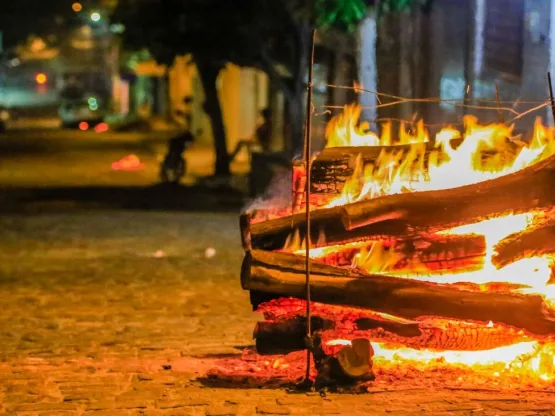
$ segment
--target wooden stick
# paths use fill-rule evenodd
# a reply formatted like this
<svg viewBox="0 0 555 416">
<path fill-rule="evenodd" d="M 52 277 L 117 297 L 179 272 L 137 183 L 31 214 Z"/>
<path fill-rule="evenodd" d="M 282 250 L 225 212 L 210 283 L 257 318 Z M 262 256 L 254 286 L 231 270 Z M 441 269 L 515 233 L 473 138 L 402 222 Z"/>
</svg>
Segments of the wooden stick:
<svg viewBox="0 0 555 416">
<path fill-rule="evenodd" d="M 314 46 L 316 30 L 313 28 L 311 36 L 311 51 L 309 65 L 308 94 L 307 100 L 305 138 L 305 160 L 306 172 L 310 172 L 311 162 L 311 125 L 313 78 L 314 56 L 315 48 Z M 310 251 L 311 241 L 310 237 L 311 233 L 310 228 L 310 203 L 305 203 L 306 237 L 305 264 L 306 280 L 306 321 L 307 337 L 311 337 L 311 322 L 310 299 Z M 306 201 L 310 201 L 310 175 L 307 173 L 305 185 Z M 306 380 L 309 380 L 310 374 L 311 355 L 309 348 L 307 350 Z"/>
<path fill-rule="evenodd" d="M 553 120 L 555 124 L 555 98 L 554 98 L 552 85 L 551 76 L 550 72 L 547 73 L 549 91 L 550 95 L 550 101 L 552 110 Z"/>
</svg>

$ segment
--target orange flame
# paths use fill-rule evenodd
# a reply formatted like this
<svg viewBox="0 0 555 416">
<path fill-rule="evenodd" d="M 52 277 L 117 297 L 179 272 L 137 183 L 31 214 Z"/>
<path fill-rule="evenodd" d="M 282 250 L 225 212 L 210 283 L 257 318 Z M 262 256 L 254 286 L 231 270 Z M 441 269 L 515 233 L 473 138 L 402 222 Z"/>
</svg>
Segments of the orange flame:
<svg viewBox="0 0 555 416">
<path fill-rule="evenodd" d="M 464 132 L 447 126 L 436 134 L 433 147 L 421 120 L 412 133 L 402 123 L 397 139 L 393 139 L 391 124 L 384 125 L 380 136 L 371 131 L 369 123 L 359 122 L 361 111 L 360 106 L 346 106 L 343 113 L 331 120 L 326 129 L 327 147 L 354 146 L 389 146 L 401 144 L 409 145 L 384 149 L 373 163 L 365 163 L 360 155 L 354 161 L 354 173 L 344 186 L 340 194 L 325 206 L 333 207 L 390 194 L 453 188 L 485 181 L 515 172 L 555 154 L 555 129 L 543 125 L 540 119 L 536 120 L 531 141 L 526 143 L 513 135 L 513 126 L 497 123 L 481 126 L 474 116 L 464 117 Z M 492 283 L 507 283 L 507 290 L 528 294 L 540 294 L 548 307 L 555 308 L 555 285 L 551 284 L 553 258 L 545 255 L 525 258 L 499 269 L 494 266 L 491 260 L 500 241 L 510 235 L 530 229 L 545 219 L 545 213 L 533 211 L 520 214 L 507 214 L 444 231 L 443 234 L 455 235 L 472 234 L 483 235 L 486 243 L 485 259 L 478 270 L 432 274 L 419 273 L 416 269 L 399 274 L 390 269 L 398 260 L 400 255 L 390 248 L 386 251 L 383 242 L 353 242 L 346 244 L 311 249 L 311 256 L 316 258 L 345 250 L 356 250 L 352 266 L 364 269 L 371 273 L 394 274 L 400 277 L 445 284 L 466 283 L 485 285 Z M 385 367 L 410 362 L 417 366 L 429 367 L 434 362 L 477 368 L 494 368 L 493 375 L 509 374 L 513 376 L 532 375 L 542 380 L 555 380 L 555 345 L 550 339 L 545 342 L 527 341 L 486 351 L 449 351 L 415 350 L 405 347 L 373 343 L 377 365 Z M 287 248 L 294 252 L 304 245 L 298 234 L 291 237 Z M 331 345 L 344 345 L 349 340 L 333 340 Z M 488 327 L 497 325 L 490 321 Z"/>
<path fill-rule="evenodd" d="M 533 138 L 529 145 L 512 136 L 513 127 L 496 123 L 484 126 L 478 124 L 477 119 L 473 116 L 466 116 L 464 134 L 455 129 L 448 127 L 441 130 L 435 137 L 435 145 L 432 150 L 428 144 L 428 134 L 419 121 L 415 136 L 406 131 L 403 124 L 400 130 L 400 144 L 411 144 L 407 147 L 384 149 L 374 163 L 365 165 L 360 157 L 356 158 L 353 176 L 346 183 L 340 195 L 328 203 L 325 207 L 333 207 L 385 195 L 406 192 L 447 189 L 476 183 L 513 173 L 537 162 L 555 153 L 554 129 L 543 126 L 540 119 L 536 120 Z M 364 129 L 364 123 L 359 125 L 360 107 L 348 106 L 343 113 L 331 120 L 327 127 L 328 147 L 343 146 L 391 146 L 390 124 L 384 126 L 381 137 Z M 453 142 L 461 139 L 462 143 L 456 148 Z"/>
</svg>

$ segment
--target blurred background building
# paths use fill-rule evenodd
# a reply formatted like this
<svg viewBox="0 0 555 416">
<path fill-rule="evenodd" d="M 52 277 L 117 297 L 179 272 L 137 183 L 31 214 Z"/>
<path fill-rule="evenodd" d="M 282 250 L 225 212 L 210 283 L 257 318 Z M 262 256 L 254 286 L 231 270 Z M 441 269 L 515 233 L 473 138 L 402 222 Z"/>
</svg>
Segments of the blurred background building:
<svg viewBox="0 0 555 416">
<path fill-rule="evenodd" d="M 445 101 L 466 98 L 477 101 L 495 99 L 495 83 L 499 85 L 501 100 L 540 99 L 546 98 L 546 71 L 555 69 L 555 0 L 443 0 L 432 2 L 429 10 L 377 17 L 371 14 L 363 20 L 358 31 L 350 35 L 330 33 L 317 39 L 314 101 L 317 107 L 345 104 L 359 99 L 366 105 L 376 104 L 373 94 L 356 95 L 352 90 L 327 88 L 324 84 L 352 85 L 356 81 L 365 88 L 403 97 L 438 97 Z M 49 30 L 33 35 L 15 45 L 7 45 L 3 49 L 0 77 L 2 103 L 13 108 L 41 107 L 55 109 L 70 80 L 76 81 L 85 93 L 100 96 L 113 114 L 125 117 L 156 118 L 170 120 L 187 95 L 194 98 L 193 125 L 202 131 L 200 143 L 211 143 L 210 126 L 203 108 L 203 89 L 191 56 L 179 56 L 169 68 L 156 62 L 147 51 L 130 51 L 123 48 L 119 36 L 125 29 L 110 19 L 118 0 L 86 1 L 72 3 L 69 15 L 54 16 Z M 273 149 L 283 149 L 288 113 L 283 95 L 262 70 L 228 64 L 220 75 L 218 85 L 229 149 L 233 149 L 238 140 L 252 135 L 261 109 L 268 107 L 273 110 Z M 413 103 L 364 113 L 370 118 L 383 117 L 412 119 L 417 114 L 431 124 L 457 122 L 468 111 L 445 102 L 440 104 Z M 323 127 L 330 115 L 315 118 L 316 138 L 323 138 Z M 479 117 L 495 119 L 495 113 L 481 113 Z M 518 122 L 530 126 L 531 116 Z"/>
</svg>

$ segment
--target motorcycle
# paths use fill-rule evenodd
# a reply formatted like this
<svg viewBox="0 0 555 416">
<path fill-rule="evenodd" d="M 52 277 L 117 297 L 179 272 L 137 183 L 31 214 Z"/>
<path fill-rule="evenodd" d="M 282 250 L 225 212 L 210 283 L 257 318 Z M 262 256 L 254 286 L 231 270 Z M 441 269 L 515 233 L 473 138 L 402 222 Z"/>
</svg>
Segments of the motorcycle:
<svg viewBox="0 0 555 416">
<path fill-rule="evenodd" d="M 185 151 L 194 141 L 194 137 L 188 130 L 170 139 L 169 144 L 168 151 L 161 164 L 160 169 L 160 178 L 163 183 L 177 185 L 186 172 L 186 161 L 183 155 Z"/>
</svg>

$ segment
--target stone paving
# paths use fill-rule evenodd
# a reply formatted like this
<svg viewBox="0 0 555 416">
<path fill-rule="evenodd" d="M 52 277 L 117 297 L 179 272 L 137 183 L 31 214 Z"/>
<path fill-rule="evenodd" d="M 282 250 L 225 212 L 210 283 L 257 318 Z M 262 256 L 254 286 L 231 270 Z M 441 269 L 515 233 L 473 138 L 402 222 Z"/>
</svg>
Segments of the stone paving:
<svg viewBox="0 0 555 416">
<path fill-rule="evenodd" d="M 217 388 L 202 382 L 202 377 L 222 358 L 241 354 L 242 347 L 252 344 L 251 333 L 258 316 L 250 311 L 248 296 L 238 285 L 238 272 L 242 256 L 239 240 L 236 214 L 139 213 L 134 211 L 0 216 L 0 415 L 211 415 L 369 415 L 541 415 L 555 414 L 555 395 L 538 389 L 516 390 L 477 388 L 426 388 L 412 383 L 380 384 L 367 395 L 348 395 L 288 394 L 284 389 L 237 388 Z"/>
</svg>

